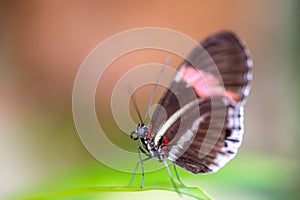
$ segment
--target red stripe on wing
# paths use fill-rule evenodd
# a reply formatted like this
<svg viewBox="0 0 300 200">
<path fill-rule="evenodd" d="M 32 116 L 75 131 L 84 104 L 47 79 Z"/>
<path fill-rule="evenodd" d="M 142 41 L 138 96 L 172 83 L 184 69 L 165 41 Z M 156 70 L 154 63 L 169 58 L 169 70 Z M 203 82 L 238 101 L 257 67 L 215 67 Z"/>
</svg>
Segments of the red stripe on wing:
<svg viewBox="0 0 300 200">
<path fill-rule="evenodd" d="M 148 139 L 150 139 L 151 134 L 152 130 L 152 125 L 151 123 L 148 129 L 147 138 Z"/>
<path fill-rule="evenodd" d="M 236 102 L 241 98 L 239 94 L 233 92 L 228 90 L 225 90 L 223 86 L 220 85 L 220 80 L 210 73 L 202 70 L 196 69 L 197 68 L 186 66 L 188 67 L 182 67 L 179 71 L 182 75 L 183 79 L 195 90 L 198 96 L 203 97 L 217 96 L 222 95 L 226 96 Z"/>
</svg>

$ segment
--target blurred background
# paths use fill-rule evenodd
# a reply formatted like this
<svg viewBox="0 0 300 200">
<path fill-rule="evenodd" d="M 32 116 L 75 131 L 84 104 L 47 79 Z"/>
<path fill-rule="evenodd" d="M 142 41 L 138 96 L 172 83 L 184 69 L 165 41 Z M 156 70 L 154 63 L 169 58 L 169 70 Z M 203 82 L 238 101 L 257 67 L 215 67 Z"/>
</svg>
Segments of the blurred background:
<svg viewBox="0 0 300 200">
<path fill-rule="evenodd" d="M 187 185 L 200 187 L 216 199 L 297 199 L 299 138 L 298 124 L 299 120 L 299 52 L 299 36 L 300 32 L 299 15 L 300 4 L 297 0 L 209 1 L 134 1 L 67 1 L 31 0 L 27 1 L 1 1 L 0 6 L 0 164 L 0 199 L 5 199 L 11 196 L 26 194 L 30 195 L 39 192 L 66 188 L 105 185 L 113 186 L 126 185 L 132 174 L 119 172 L 102 165 L 90 155 L 81 142 L 76 131 L 72 116 L 72 89 L 77 71 L 84 59 L 95 46 L 114 34 L 133 28 L 152 26 L 173 29 L 200 41 L 212 33 L 225 29 L 233 30 L 245 40 L 254 60 L 254 73 L 251 92 L 245 110 L 245 124 L 246 128 L 243 144 L 237 157 L 219 172 L 211 175 L 193 175 L 182 170 L 179 171 Z M 134 152 L 136 148 L 126 133 L 121 132 L 113 121 L 109 108 L 112 88 L 120 76 L 131 68 L 144 63 L 153 62 L 162 63 L 167 52 L 145 50 L 126 55 L 115 61 L 99 83 L 96 99 L 99 120 L 114 143 Z M 155 198 L 180 199 L 177 194 L 153 192 L 89 194 L 84 196 L 85 199 L 151 199 Z M 146 185 L 169 184 L 169 179 L 164 170 L 160 172 L 146 174 Z M 137 94 L 137 98 L 142 111 L 145 111 L 152 87 L 145 87 L 141 95 Z M 171 60 L 170 64 L 175 70 L 180 62 L 179 57 Z M 126 158 L 117 161 L 126 163 Z M 159 93 L 155 97 L 156 102 L 159 98 Z"/>
</svg>

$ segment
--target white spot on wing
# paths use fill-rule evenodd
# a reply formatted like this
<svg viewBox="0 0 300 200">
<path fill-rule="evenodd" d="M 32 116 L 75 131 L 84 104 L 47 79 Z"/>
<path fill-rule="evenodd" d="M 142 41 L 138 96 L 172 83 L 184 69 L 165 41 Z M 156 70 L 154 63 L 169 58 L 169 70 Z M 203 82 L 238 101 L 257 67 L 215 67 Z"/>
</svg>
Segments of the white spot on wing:
<svg viewBox="0 0 300 200">
<path fill-rule="evenodd" d="M 252 59 L 248 58 L 246 62 L 247 65 L 250 69 L 253 65 L 253 63 Z"/>
<path fill-rule="evenodd" d="M 204 120 L 204 119 L 208 114 L 207 112 L 206 114 L 198 118 L 194 121 L 192 125 L 191 130 L 196 131 L 197 131 L 199 126 L 200 122 Z"/>
<path fill-rule="evenodd" d="M 178 149 L 175 149 L 171 148 L 173 149 L 172 152 L 169 152 L 168 159 L 173 162 L 174 162 L 179 158 L 175 155 L 179 152 Z"/>
<path fill-rule="evenodd" d="M 177 72 L 175 75 L 174 80 L 175 82 L 179 82 L 182 78 L 182 74 L 178 71 Z"/>
<path fill-rule="evenodd" d="M 253 73 L 249 72 L 245 74 L 244 77 L 245 80 L 250 81 L 252 80 L 252 74 Z"/>
<path fill-rule="evenodd" d="M 193 136 L 193 133 L 189 128 L 180 138 L 177 143 L 178 146 L 183 149 L 185 144 L 190 141 L 191 142 L 192 142 L 191 140 Z"/>
<path fill-rule="evenodd" d="M 246 96 L 248 96 L 250 92 L 250 85 L 248 85 L 244 87 L 243 90 L 243 94 Z"/>
<path fill-rule="evenodd" d="M 228 140 L 224 141 L 227 143 L 227 147 L 224 147 L 224 151 L 226 152 L 228 151 L 237 152 L 238 148 L 240 147 L 241 143 L 240 137 L 235 137 L 240 139 L 239 140 L 238 142 Z M 227 138 L 230 139 L 232 138 Z"/>
<path fill-rule="evenodd" d="M 168 157 L 169 160 L 174 162 L 175 161 L 180 157 L 182 153 L 184 153 L 185 148 L 186 148 L 192 143 L 193 133 L 189 128 L 178 140 L 176 145 L 172 146 L 169 152 Z"/>
<path fill-rule="evenodd" d="M 228 154 L 222 155 L 224 154 L 217 154 L 216 159 L 215 157 L 214 162 L 218 164 L 210 164 L 208 167 L 211 171 L 211 173 L 215 172 L 217 171 L 225 165 L 230 159 L 229 155 Z"/>
</svg>

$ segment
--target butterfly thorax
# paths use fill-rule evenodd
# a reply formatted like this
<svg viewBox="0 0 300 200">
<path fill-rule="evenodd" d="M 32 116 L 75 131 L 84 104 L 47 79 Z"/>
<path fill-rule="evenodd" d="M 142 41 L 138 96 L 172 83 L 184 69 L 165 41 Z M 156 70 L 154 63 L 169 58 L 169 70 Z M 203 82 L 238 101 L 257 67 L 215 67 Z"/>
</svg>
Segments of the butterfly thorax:
<svg viewBox="0 0 300 200">
<path fill-rule="evenodd" d="M 148 133 L 149 127 L 142 124 L 142 125 L 139 124 L 136 129 L 136 130 L 132 132 L 130 136 L 132 140 L 136 140 L 139 139 L 142 145 L 140 150 L 144 153 L 147 154 L 149 154 L 150 157 L 156 157 L 159 162 L 162 162 L 165 158 L 165 156 L 162 150 L 160 145 L 155 145 L 154 140 L 154 138 L 151 138 L 149 132 Z"/>
</svg>

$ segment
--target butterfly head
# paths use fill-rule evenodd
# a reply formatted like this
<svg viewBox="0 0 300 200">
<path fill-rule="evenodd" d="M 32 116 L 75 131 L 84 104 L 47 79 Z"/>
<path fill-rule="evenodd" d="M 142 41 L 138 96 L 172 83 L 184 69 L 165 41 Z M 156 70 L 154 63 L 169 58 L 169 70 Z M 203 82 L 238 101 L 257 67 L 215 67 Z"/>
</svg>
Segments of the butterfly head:
<svg viewBox="0 0 300 200">
<path fill-rule="evenodd" d="M 143 124 L 139 124 L 136 129 L 136 130 L 131 132 L 130 136 L 132 140 L 136 140 L 140 138 L 146 138 L 147 136 L 148 131 L 148 127 Z"/>
</svg>

